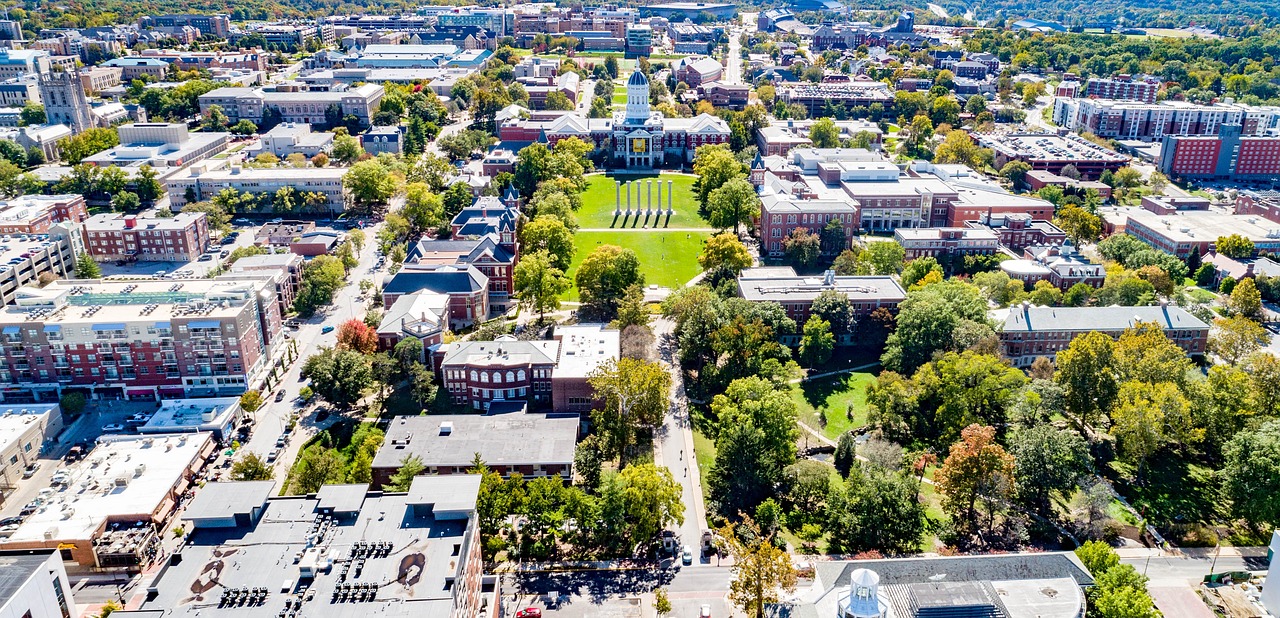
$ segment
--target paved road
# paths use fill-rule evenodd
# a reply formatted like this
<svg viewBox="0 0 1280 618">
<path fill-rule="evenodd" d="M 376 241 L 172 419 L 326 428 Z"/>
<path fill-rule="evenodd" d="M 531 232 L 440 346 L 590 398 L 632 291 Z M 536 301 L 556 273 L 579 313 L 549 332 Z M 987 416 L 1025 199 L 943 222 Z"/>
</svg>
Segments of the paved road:
<svg viewBox="0 0 1280 618">
<path fill-rule="evenodd" d="M 725 74 L 725 82 L 731 84 L 742 84 L 742 65 L 740 36 L 743 32 L 735 28 L 728 35 L 727 68 Z"/>
</svg>

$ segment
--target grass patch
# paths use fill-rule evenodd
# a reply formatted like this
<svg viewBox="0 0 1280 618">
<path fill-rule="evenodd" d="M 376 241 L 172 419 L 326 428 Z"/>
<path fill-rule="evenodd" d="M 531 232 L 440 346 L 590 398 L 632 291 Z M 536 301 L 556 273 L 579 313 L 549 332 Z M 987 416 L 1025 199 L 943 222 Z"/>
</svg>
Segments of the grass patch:
<svg viewBox="0 0 1280 618">
<path fill-rule="evenodd" d="M 674 288 L 684 285 L 701 271 L 696 259 L 709 233 L 694 232 L 668 232 L 660 231 L 644 232 L 602 231 L 598 232 L 580 232 L 575 235 L 575 254 L 567 275 L 573 279 L 579 266 L 586 257 L 600 245 L 610 244 L 633 250 L 637 254 L 646 285 L 656 285 Z M 578 297 L 576 284 L 564 298 L 577 301 Z"/>
<path fill-rule="evenodd" d="M 1112 480 L 1138 512 L 1155 525 L 1162 527 L 1171 523 L 1191 524 L 1212 522 L 1217 516 L 1220 499 L 1213 469 L 1174 453 L 1162 452 L 1148 459 L 1141 478 L 1137 480 L 1134 466 L 1116 460 L 1110 463 Z"/>
<path fill-rule="evenodd" d="M 692 186 L 696 178 L 688 175 L 674 174 L 645 175 L 629 174 L 600 174 L 588 176 L 588 187 L 582 197 L 583 205 L 577 215 L 580 226 L 584 228 L 640 228 L 644 226 L 676 228 L 712 228 L 698 213 L 698 203 Z M 614 217 L 614 212 L 619 200 L 616 182 L 630 183 L 632 188 L 631 200 L 633 207 L 643 209 L 642 204 L 648 204 L 649 189 L 647 185 L 650 180 L 663 185 L 661 205 L 664 215 L 647 218 L 642 215 L 629 217 Z M 669 200 L 675 213 L 669 218 L 664 214 L 668 198 L 667 180 L 671 183 L 672 193 Z M 627 205 L 627 187 L 623 185 L 621 199 L 624 213 Z M 659 205 L 658 189 L 653 187 L 653 204 Z"/>
<path fill-rule="evenodd" d="M 704 434 L 701 430 L 695 429 L 693 434 L 695 454 L 700 472 L 700 484 L 704 496 L 709 495 L 709 490 L 708 481 L 716 455 L 716 449 L 714 444 L 711 439 Z"/>
<path fill-rule="evenodd" d="M 800 420 L 820 431 L 831 440 L 838 440 L 843 433 L 864 426 L 867 422 L 866 387 L 876 378 L 872 372 L 855 372 L 849 374 L 808 381 L 791 386 L 791 398 L 796 404 Z M 826 424 L 822 423 L 819 409 L 826 409 Z M 851 406 L 853 414 L 850 420 L 848 412 Z"/>
<path fill-rule="evenodd" d="M 1186 291 L 1189 296 L 1198 303 L 1208 303 L 1214 301 L 1218 296 L 1209 290 L 1197 287 L 1189 287 Z"/>
</svg>

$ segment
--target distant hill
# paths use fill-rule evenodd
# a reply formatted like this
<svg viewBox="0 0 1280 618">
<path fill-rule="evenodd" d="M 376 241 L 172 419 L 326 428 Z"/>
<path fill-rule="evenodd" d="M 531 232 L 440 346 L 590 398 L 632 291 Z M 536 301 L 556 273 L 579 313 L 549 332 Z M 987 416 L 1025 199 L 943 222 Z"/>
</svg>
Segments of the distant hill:
<svg viewBox="0 0 1280 618">
<path fill-rule="evenodd" d="M 1117 0 L 1105 2 L 1094 0 L 980 0 L 973 2 L 958 0 L 938 0 L 951 14 L 963 14 L 967 8 L 976 8 L 976 18 L 982 20 L 1032 17 L 1039 19 L 1059 22 L 1071 27 L 1088 27 L 1099 24 L 1108 23 L 1130 28 L 1175 28 L 1196 25 L 1216 28 L 1237 27 L 1255 24 L 1261 20 L 1273 23 L 1280 22 L 1280 3 L 1273 0 Z"/>
</svg>

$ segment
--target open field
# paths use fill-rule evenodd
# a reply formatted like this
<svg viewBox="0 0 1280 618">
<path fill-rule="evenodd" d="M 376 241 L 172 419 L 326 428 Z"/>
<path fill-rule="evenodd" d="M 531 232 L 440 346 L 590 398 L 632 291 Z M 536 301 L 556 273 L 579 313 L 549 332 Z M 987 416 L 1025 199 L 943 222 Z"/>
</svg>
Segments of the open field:
<svg viewBox="0 0 1280 618">
<path fill-rule="evenodd" d="M 603 174 L 588 177 L 588 189 L 583 195 L 583 207 L 577 214 L 580 226 L 584 228 L 638 228 L 646 225 L 673 228 L 702 228 L 711 229 L 709 224 L 699 216 L 697 202 L 692 187 L 695 177 L 689 175 L 673 174 Z M 614 210 L 618 200 L 615 182 L 634 183 L 632 193 L 633 207 L 639 207 L 646 202 L 648 195 L 647 180 L 660 181 L 663 186 L 662 206 L 664 210 L 667 202 L 667 180 L 671 181 L 674 193 L 671 197 L 671 203 L 676 213 L 669 218 L 664 216 L 646 222 L 642 214 L 641 219 L 618 217 L 615 221 Z M 626 187 L 623 186 L 621 200 L 625 212 L 627 202 Z M 658 200 L 657 189 L 655 186 L 653 199 L 656 206 Z"/>
<path fill-rule="evenodd" d="M 604 232 L 578 232 L 575 237 L 576 250 L 570 269 L 566 274 L 572 279 L 575 275 L 578 267 L 590 252 L 600 245 L 612 244 L 632 250 L 637 254 L 646 285 L 656 285 L 674 288 L 684 285 L 701 271 L 696 259 L 708 234 L 696 232 L 665 232 L 661 231 L 641 232 L 608 231 Z M 578 297 L 576 286 L 566 294 L 566 299 L 576 301 Z"/>
<path fill-rule="evenodd" d="M 849 374 L 818 379 L 792 385 L 790 394 L 797 407 L 799 419 L 810 426 L 821 431 L 828 439 L 837 440 L 844 432 L 864 426 L 867 421 L 866 388 L 875 378 L 875 374 L 868 372 L 855 372 Z M 826 409 L 826 425 L 821 421 L 819 409 Z M 847 412 L 852 407 L 852 420 Z"/>
</svg>

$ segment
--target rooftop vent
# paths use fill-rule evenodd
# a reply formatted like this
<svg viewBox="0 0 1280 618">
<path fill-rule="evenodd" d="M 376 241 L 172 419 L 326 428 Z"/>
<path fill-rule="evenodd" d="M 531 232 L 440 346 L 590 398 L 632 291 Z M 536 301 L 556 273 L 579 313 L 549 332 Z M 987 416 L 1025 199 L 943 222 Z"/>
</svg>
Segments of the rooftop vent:
<svg viewBox="0 0 1280 618">
<path fill-rule="evenodd" d="M 439 434 L 443 436 L 447 436 L 452 434 L 453 429 L 453 425 L 452 421 L 442 421 L 439 426 Z"/>
</svg>

